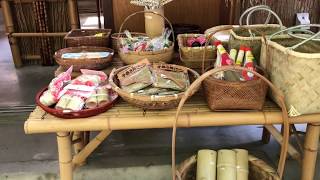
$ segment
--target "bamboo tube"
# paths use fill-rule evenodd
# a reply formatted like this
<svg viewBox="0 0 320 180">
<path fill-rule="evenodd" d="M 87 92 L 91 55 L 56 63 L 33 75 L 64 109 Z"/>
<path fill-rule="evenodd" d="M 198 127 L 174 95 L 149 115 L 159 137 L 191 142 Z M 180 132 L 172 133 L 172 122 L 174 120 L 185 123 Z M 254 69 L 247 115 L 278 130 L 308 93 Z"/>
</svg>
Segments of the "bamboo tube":
<svg viewBox="0 0 320 180">
<path fill-rule="evenodd" d="M 306 138 L 305 136 L 304 153 L 305 151 L 302 166 L 302 171 L 301 180 L 313 180 L 314 178 L 316 164 L 318 148 L 319 144 L 320 127 L 319 123 L 318 125 L 308 124 L 307 129 Z"/>
<path fill-rule="evenodd" d="M 236 168 L 237 173 L 236 178 L 238 180 L 248 180 L 249 171 L 248 158 L 249 155 L 247 150 L 241 149 L 234 149 L 234 150 L 236 153 Z"/>
<path fill-rule="evenodd" d="M 75 166 L 78 166 L 84 163 L 87 158 L 102 142 L 102 141 L 110 135 L 112 131 L 107 130 L 103 130 L 105 131 L 102 131 L 93 139 L 84 147 L 82 151 L 75 155 L 72 161 Z"/>
<path fill-rule="evenodd" d="M 156 37 L 161 36 L 162 33 L 164 28 L 165 28 L 165 22 L 164 18 L 156 14 L 150 13 L 145 13 L 145 30 L 147 35 L 152 38 Z M 152 9 L 151 11 L 155 12 L 159 14 L 164 15 L 164 9 L 165 8 L 161 7 L 157 9 Z"/>
<path fill-rule="evenodd" d="M 79 27 L 78 13 L 77 10 L 77 2 L 74 0 L 68 0 L 68 6 L 70 21 L 72 30 L 73 29 L 78 29 Z"/>
<path fill-rule="evenodd" d="M 84 140 L 84 133 L 82 132 L 76 131 L 78 132 L 74 132 L 73 135 L 72 140 L 75 140 L 80 139 L 80 141 L 74 144 L 73 147 L 75 154 L 78 154 L 84 147 L 83 138 Z"/>
<path fill-rule="evenodd" d="M 73 178 L 72 159 L 71 146 L 71 142 L 70 133 L 64 132 L 58 132 L 57 135 L 57 140 L 59 157 L 60 175 L 60 179 L 63 180 L 72 180 Z"/>
<path fill-rule="evenodd" d="M 63 37 L 68 33 L 66 32 L 38 32 L 36 33 L 11 33 L 10 35 L 13 37 Z M 7 35 L 9 35 L 8 32 Z"/>
<path fill-rule="evenodd" d="M 235 151 L 231 150 L 220 150 L 218 151 L 217 170 L 217 180 L 237 180 L 236 160 L 236 155 Z"/>
<path fill-rule="evenodd" d="M 12 33 L 14 32 L 14 29 L 12 16 L 9 4 L 7 0 L 1 0 L 1 8 L 3 12 L 4 20 L 6 28 L 7 33 L 11 34 Z M 18 46 L 16 38 L 13 37 L 9 35 L 8 37 L 10 46 L 12 53 L 14 64 L 17 68 L 22 66 L 23 64 L 21 59 L 20 50 Z"/>
<path fill-rule="evenodd" d="M 197 160 L 197 170 L 196 179 L 199 180 L 215 180 L 216 178 L 216 167 L 217 155 L 216 151 L 210 150 L 200 150 L 198 151 Z"/>
<path fill-rule="evenodd" d="M 282 135 L 280 134 L 276 128 L 272 125 L 265 125 L 265 127 L 272 135 L 276 140 L 278 142 L 281 144 L 283 139 Z M 290 144 L 289 143 L 288 149 L 288 153 L 292 158 L 296 160 L 300 163 L 301 163 L 301 156 L 299 152 Z"/>
</svg>

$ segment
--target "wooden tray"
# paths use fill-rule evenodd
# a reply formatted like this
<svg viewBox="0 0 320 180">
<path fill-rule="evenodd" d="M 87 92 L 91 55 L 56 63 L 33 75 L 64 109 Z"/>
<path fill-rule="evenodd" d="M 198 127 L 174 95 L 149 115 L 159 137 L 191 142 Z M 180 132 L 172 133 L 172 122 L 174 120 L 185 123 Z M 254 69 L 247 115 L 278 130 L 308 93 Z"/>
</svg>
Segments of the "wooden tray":
<svg viewBox="0 0 320 180">
<path fill-rule="evenodd" d="M 43 110 L 52 115 L 57 117 L 65 119 L 84 118 L 94 116 L 107 111 L 108 110 L 113 107 L 114 104 L 119 97 L 112 89 L 111 102 L 103 104 L 102 106 L 92 109 L 85 109 L 80 111 L 74 112 L 65 112 L 62 110 L 58 110 L 52 107 L 49 107 L 44 105 L 40 102 L 40 98 L 43 93 L 49 88 L 47 87 L 45 87 L 37 93 L 36 98 L 36 104 L 42 108 Z"/>
</svg>

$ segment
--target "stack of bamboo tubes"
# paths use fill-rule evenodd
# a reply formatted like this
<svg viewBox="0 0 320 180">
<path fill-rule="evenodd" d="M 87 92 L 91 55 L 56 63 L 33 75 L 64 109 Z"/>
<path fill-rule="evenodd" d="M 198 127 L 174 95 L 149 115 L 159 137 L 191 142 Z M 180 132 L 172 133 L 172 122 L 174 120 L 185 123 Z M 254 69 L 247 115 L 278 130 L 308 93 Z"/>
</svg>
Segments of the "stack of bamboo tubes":
<svg viewBox="0 0 320 180">
<path fill-rule="evenodd" d="M 0 0 L 3 13 L 6 30 L 10 44 L 14 63 L 16 67 L 20 67 L 24 64 L 35 64 L 52 65 L 54 61 L 52 57 L 55 51 L 64 47 L 64 43 L 63 38 L 70 29 L 75 29 L 79 28 L 79 23 L 76 0 L 4 0 Z"/>
</svg>

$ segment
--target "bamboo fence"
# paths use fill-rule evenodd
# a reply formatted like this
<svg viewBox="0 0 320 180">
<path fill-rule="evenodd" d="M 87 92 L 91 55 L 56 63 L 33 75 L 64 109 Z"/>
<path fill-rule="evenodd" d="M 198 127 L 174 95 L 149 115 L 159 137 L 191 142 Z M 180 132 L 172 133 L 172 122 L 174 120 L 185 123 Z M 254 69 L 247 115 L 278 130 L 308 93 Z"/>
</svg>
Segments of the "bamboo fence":
<svg viewBox="0 0 320 180">
<path fill-rule="evenodd" d="M 63 38 L 69 30 L 79 28 L 79 23 L 76 0 L 1 0 L 1 5 L 4 17 L 7 35 L 10 43 L 14 63 L 16 67 L 20 67 L 24 64 L 35 64 L 52 65 L 54 61 L 52 57 L 55 51 L 64 47 L 64 43 Z"/>
</svg>

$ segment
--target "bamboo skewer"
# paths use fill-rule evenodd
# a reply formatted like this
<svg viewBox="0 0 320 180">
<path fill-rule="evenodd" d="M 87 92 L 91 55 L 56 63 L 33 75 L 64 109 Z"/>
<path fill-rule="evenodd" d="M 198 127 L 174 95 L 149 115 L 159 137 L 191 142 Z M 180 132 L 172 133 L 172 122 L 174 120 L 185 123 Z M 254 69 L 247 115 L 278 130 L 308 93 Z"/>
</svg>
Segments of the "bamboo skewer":
<svg viewBox="0 0 320 180">
<path fill-rule="evenodd" d="M 59 157 L 60 175 L 60 179 L 63 180 L 72 180 L 73 178 L 72 160 L 71 145 L 71 140 L 70 133 L 64 132 L 58 132 L 57 135 L 57 140 Z"/>
<path fill-rule="evenodd" d="M 103 130 L 105 131 L 102 131 L 93 139 L 77 154 L 73 157 L 72 163 L 73 163 L 75 167 L 80 166 L 84 163 L 89 155 L 100 145 L 103 141 L 104 140 L 110 135 L 112 131 L 107 130 Z"/>
</svg>

